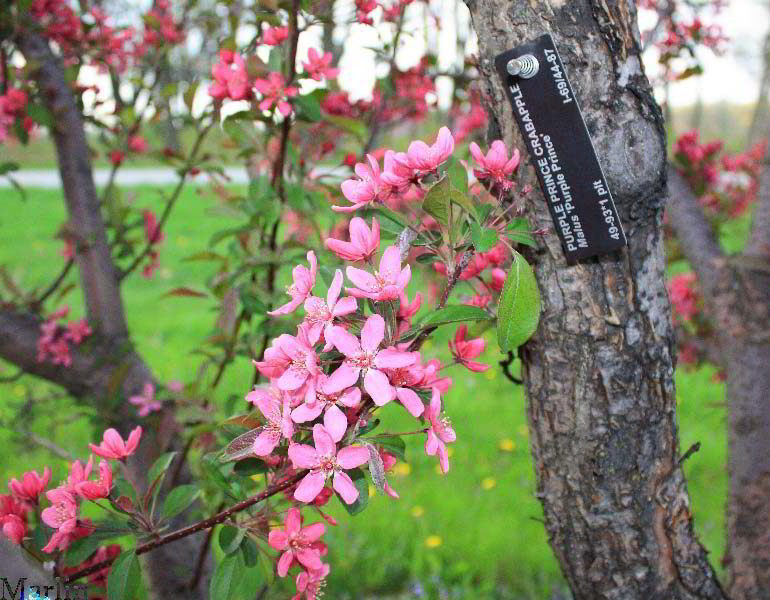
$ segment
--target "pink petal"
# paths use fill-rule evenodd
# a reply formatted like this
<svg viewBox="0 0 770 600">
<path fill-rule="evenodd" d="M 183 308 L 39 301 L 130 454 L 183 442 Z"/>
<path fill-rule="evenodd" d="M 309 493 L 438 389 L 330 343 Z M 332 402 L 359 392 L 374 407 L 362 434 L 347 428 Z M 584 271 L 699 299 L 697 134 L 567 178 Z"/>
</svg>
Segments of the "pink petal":
<svg viewBox="0 0 770 600">
<path fill-rule="evenodd" d="M 414 353 L 408 352 L 401 352 L 392 347 L 381 350 L 375 357 L 374 364 L 379 368 L 389 368 L 393 369 L 406 367 L 412 365 L 416 362 L 417 357 Z"/>
<path fill-rule="evenodd" d="M 269 545 L 276 550 L 284 550 L 288 545 L 288 537 L 287 533 L 283 530 L 274 529 L 269 532 L 268 541 Z"/>
<path fill-rule="evenodd" d="M 318 452 L 311 446 L 303 444 L 290 444 L 288 451 L 288 455 L 291 460 L 294 467 L 300 469 L 310 469 L 316 467 L 319 461 Z"/>
<path fill-rule="evenodd" d="M 287 550 L 287 551 L 283 553 L 279 559 L 277 567 L 277 572 L 280 577 L 285 577 L 287 573 L 293 562 L 294 557 L 291 550 Z"/>
<path fill-rule="evenodd" d="M 342 468 L 347 470 L 355 468 L 367 463 L 369 459 L 369 452 L 365 447 L 351 446 L 347 446 L 339 451 L 337 455 L 337 462 Z"/>
<path fill-rule="evenodd" d="M 412 416 L 419 417 L 424 412 L 425 408 L 419 396 L 412 389 L 400 387 L 396 389 L 396 396 L 402 404 Z"/>
<path fill-rule="evenodd" d="M 357 387 L 347 389 L 344 394 L 339 398 L 339 402 L 348 407 L 356 407 L 360 403 L 361 397 L 361 390 Z"/>
<path fill-rule="evenodd" d="M 360 352 L 361 346 L 357 338 L 341 327 L 337 326 L 334 326 L 329 329 L 329 337 L 326 341 L 332 343 L 343 355 L 350 357 Z"/>
<path fill-rule="evenodd" d="M 312 472 L 308 474 L 301 480 L 294 493 L 294 498 L 299 501 L 308 503 L 313 501 L 324 487 L 325 477 L 323 473 L 319 471 L 320 472 Z"/>
<path fill-rule="evenodd" d="M 356 298 L 348 296 L 336 302 L 332 311 L 332 316 L 337 317 L 353 313 L 358 309 Z"/>
<path fill-rule="evenodd" d="M 343 280 L 343 276 L 341 270 L 337 269 L 331 285 L 327 293 L 327 304 L 329 308 L 334 307 L 339 297 L 342 287 Z"/>
<path fill-rule="evenodd" d="M 289 368 L 281 375 L 277 382 L 277 387 L 282 390 L 291 391 L 298 389 L 304 384 L 307 379 L 308 375 L 307 371 L 294 368 Z"/>
<path fill-rule="evenodd" d="M 393 283 L 401 271 L 401 260 L 400 251 L 397 246 L 390 246 L 384 251 L 379 264 L 379 272 L 381 277 L 387 281 Z"/>
<path fill-rule="evenodd" d="M 336 444 L 332 437 L 323 425 L 317 424 L 313 428 L 313 437 L 316 449 L 319 456 L 334 456 L 336 452 Z"/>
<path fill-rule="evenodd" d="M 301 531 L 301 535 L 304 540 L 308 543 L 312 543 L 318 540 L 322 537 L 325 532 L 325 525 L 322 523 L 315 523 L 304 527 Z"/>
<path fill-rule="evenodd" d="M 377 349 L 384 338 L 385 330 L 385 321 L 380 315 L 376 314 L 369 317 L 362 328 L 361 335 L 361 347 L 365 350 L 371 352 Z"/>
<path fill-rule="evenodd" d="M 349 280 L 358 288 L 367 292 L 373 292 L 378 290 L 379 286 L 375 277 L 369 272 L 354 267 L 348 266 L 346 269 L 346 274 Z"/>
<path fill-rule="evenodd" d="M 348 423 L 345 415 L 338 407 L 334 405 L 327 409 L 324 418 L 324 426 L 333 440 L 335 442 L 339 442 L 346 432 Z"/>
<path fill-rule="evenodd" d="M 266 456 L 272 453 L 272 452 L 278 444 L 280 440 L 280 434 L 276 431 L 262 431 L 254 441 L 252 449 L 257 456 Z"/>
<path fill-rule="evenodd" d="M 296 555 L 298 562 L 299 562 L 308 569 L 312 571 L 320 569 L 322 565 L 318 551 L 308 548 L 301 548 L 296 551 Z"/>
<path fill-rule="evenodd" d="M 350 504 L 354 503 L 358 499 L 359 493 L 358 489 L 356 488 L 351 479 L 346 473 L 338 471 L 333 475 L 333 487 L 335 491 L 337 491 L 345 503 Z"/>
<path fill-rule="evenodd" d="M 285 530 L 290 537 L 295 536 L 298 534 L 301 528 L 302 520 L 301 514 L 298 508 L 293 507 L 288 510 L 285 522 Z"/>
<path fill-rule="evenodd" d="M 393 400 L 394 396 L 394 391 L 386 375 L 380 371 L 369 368 L 364 378 L 364 387 L 367 392 L 372 398 L 376 405 L 382 406 Z"/>
<path fill-rule="evenodd" d="M 324 385 L 325 393 L 331 394 L 339 392 L 351 386 L 355 385 L 358 381 L 360 373 L 360 368 L 350 366 L 344 363 L 330 375 Z"/>
<path fill-rule="evenodd" d="M 322 413 L 322 406 L 320 402 L 313 405 L 309 405 L 305 403 L 300 404 L 299 406 L 292 410 L 291 415 L 292 420 L 297 423 L 303 423 L 314 420 L 316 418 Z"/>
</svg>

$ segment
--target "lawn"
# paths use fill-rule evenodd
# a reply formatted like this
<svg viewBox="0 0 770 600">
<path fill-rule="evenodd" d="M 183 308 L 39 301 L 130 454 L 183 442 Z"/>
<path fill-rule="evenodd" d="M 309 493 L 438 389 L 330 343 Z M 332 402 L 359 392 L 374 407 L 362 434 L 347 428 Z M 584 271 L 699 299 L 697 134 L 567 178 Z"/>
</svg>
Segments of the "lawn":
<svg viewBox="0 0 770 600">
<path fill-rule="evenodd" d="M 545 539 L 540 506 L 534 495 L 534 481 L 528 441 L 523 390 L 512 386 L 495 368 L 479 376 L 455 369 L 451 374 L 456 382 L 445 403 L 458 435 L 448 476 L 438 475 L 435 459 L 423 456 L 421 436 L 408 438 L 408 465 L 402 463 L 389 480 L 402 496 L 399 501 L 373 496 L 366 511 L 352 519 L 338 506 L 331 511 L 341 523 L 329 532 L 331 573 L 326 596 L 335 599 L 430 597 L 544 599 L 565 587 Z M 207 245 L 210 235 L 225 224 L 228 218 L 217 210 L 216 199 L 203 189 L 188 188 L 175 209 L 160 256 L 162 267 L 153 281 L 135 275 L 125 284 L 124 297 L 130 327 L 137 345 L 161 380 L 183 379 L 200 361 L 191 351 L 209 332 L 215 316 L 211 310 L 213 303 L 199 298 L 164 297 L 164 292 L 181 285 L 200 288 L 211 267 L 182 259 Z M 726 453 L 724 385 L 715 381 L 713 369 L 677 373 L 680 434 L 683 449 L 700 440 L 702 449 L 685 462 L 697 530 L 718 563 L 724 548 L 725 457 Z M 65 217 L 59 191 L 30 190 L 25 203 L 11 190 L 0 190 L 0 264 L 25 288 L 44 285 L 62 266 L 57 252 L 61 245 L 53 236 Z M 10 421 L 15 409 L 27 400 L 24 380 L 0 386 L 0 444 L 5 450 L 0 457 L 0 481 L 30 468 L 52 463 L 61 479 L 64 463 L 28 439 L 30 430 L 77 456 L 86 457 L 86 444 L 94 434 L 86 414 L 64 423 L 58 415 L 67 415 L 72 402 L 65 397 L 50 399 L 50 411 L 36 411 L 35 422 Z M 250 385 L 251 367 L 243 361 L 230 370 L 221 388 L 221 402 L 229 394 L 243 395 Z M 394 405 L 385 412 L 394 430 L 412 427 L 414 422 Z M 158 206 L 158 195 L 150 189 L 132 189 L 137 206 Z M 74 292 L 66 300 L 78 315 L 83 310 Z M 490 364 L 500 359 L 493 345 L 484 356 Z M 444 341 L 426 349 L 447 355 Z M 12 374 L 14 369 L 0 364 L 0 376 Z M 35 383 L 35 390 L 49 389 Z"/>
</svg>

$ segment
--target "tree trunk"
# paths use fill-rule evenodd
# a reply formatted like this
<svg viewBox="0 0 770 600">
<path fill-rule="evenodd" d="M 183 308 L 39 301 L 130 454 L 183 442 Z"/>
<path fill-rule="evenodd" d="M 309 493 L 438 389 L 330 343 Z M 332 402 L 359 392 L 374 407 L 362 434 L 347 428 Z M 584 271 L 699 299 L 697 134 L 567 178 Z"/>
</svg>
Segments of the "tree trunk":
<svg viewBox="0 0 770 600">
<path fill-rule="evenodd" d="M 665 194 L 665 139 L 661 115 L 641 66 L 634 3 L 601 1 L 467 0 L 479 40 L 481 69 L 488 87 L 493 138 L 500 137 L 520 148 L 526 148 L 492 61 L 497 54 L 549 31 L 553 34 L 584 114 L 628 238 L 628 249 L 568 266 L 531 167 L 523 177 L 536 188 L 526 207 L 534 227 L 550 229 L 542 245 L 531 256 L 543 297 L 543 314 L 537 334 L 521 351 L 529 400 L 529 416 L 539 498 L 543 503 L 549 540 L 576 599 L 721 599 L 725 597 L 693 530 L 689 499 L 679 459 L 675 416 L 674 349 L 670 309 L 665 286 L 661 221 Z"/>
</svg>

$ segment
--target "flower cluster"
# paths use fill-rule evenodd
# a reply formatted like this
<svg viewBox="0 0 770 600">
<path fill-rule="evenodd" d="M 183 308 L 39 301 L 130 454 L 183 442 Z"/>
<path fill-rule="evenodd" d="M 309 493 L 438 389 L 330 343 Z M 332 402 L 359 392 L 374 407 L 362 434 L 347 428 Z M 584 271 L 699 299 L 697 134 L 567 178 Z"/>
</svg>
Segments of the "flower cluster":
<svg viewBox="0 0 770 600">
<path fill-rule="evenodd" d="M 61 321 L 69 314 L 69 307 L 65 306 L 50 315 L 40 326 L 41 334 L 37 342 L 37 361 L 41 363 L 47 360 L 57 365 L 68 366 L 72 365 L 71 344 L 80 344 L 84 339 L 92 334 L 92 330 L 85 319 L 65 323 Z"/>
<path fill-rule="evenodd" d="M 24 117 L 28 100 L 27 94 L 22 90 L 15 88 L 10 88 L 4 94 L 0 94 L 0 144 L 10 137 L 11 131 L 18 118 L 24 130 L 28 132 L 32 130 L 34 126 L 33 121 L 28 117 Z"/>
</svg>

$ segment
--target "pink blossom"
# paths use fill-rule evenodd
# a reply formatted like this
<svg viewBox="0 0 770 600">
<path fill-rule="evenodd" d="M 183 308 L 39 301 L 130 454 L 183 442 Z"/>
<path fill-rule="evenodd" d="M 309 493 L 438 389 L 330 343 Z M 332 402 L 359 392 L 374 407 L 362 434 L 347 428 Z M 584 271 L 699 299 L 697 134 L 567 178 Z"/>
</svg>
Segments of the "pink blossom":
<svg viewBox="0 0 770 600">
<path fill-rule="evenodd" d="M 120 166 L 124 160 L 125 156 L 125 152 L 118 150 L 111 150 L 108 155 L 110 162 L 115 166 Z"/>
<path fill-rule="evenodd" d="M 73 343 L 77 344 L 81 343 L 84 339 L 92 334 L 92 330 L 89 325 L 86 319 L 81 319 L 81 320 L 69 322 L 67 325 L 67 336 Z"/>
<path fill-rule="evenodd" d="M 68 476 L 67 481 L 62 487 L 73 495 L 77 493 L 77 487 L 80 483 L 88 480 L 90 476 L 93 466 L 93 458 L 91 455 L 85 466 L 81 464 L 79 460 L 74 461 L 70 466 L 70 472 Z"/>
<path fill-rule="evenodd" d="M 99 466 L 99 479 L 96 481 L 82 481 L 75 486 L 76 492 L 81 496 L 89 500 L 94 500 L 108 497 L 111 489 L 113 476 L 111 468 L 109 464 L 106 460 L 101 460 Z"/>
<path fill-rule="evenodd" d="M 265 45 L 274 46 L 279 45 L 288 38 L 289 31 L 287 26 L 279 26 L 275 27 L 268 27 L 263 31 L 262 41 Z"/>
<path fill-rule="evenodd" d="M 407 264 L 402 270 L 400 251 L 397 246 L 390 246 L 384 251 L 379 264 L 379 271 L 375 274 L 350 266 L 346 270 L 347 277 L 357 288 L 346 288 L 347 293 L 358 298 L 367 298 L 377 301 L 388 301 L 397 299 L 403 293 L 411 278 L 411 267 Z"/>
<path fill-rule="evenodd" d="M 293 86 L 286 86 L 283 76 L 277 72 L 270 72 L 265 79 L 257 79 L 254 83 L 254 87 L 259 91 L 263 98 L 259 105 L 260 110 L 269 110 L 276 106 L 279 112 L 285 117 L 289 115 L 292 111 L 292 107 L 287 99 L 297 95 L 298 89 Z"/>
<path fill-rule="evenodd" d="M 266 313 L 272 316 L 288 314 L 292 312 L 305 301 L 310 294 L 315 284 L 317 272 L 317 260 L 314 252 L 312 250 L 307 253 L 307 259 L 311 268 L 309 269 L 301 265 L 295 266 L 292 272 L 293 280 L 292 285 L 287 288 L 287 293 L 292 298 L 291 301 L 275 310 Z"/>
<path fill-rule="evenodd" d="M 357 500 L 359 493 L 349 476 L 343 471 L 356 468 L 368 462 L 369 458 L 368 450 L 362 447 L 348 446 L 337 451 L 336 441 L 323 425 L 317 424 L 312 428 L 315 447 L 302 444 L 294 444 L 289 447 L 288 454 L 295 468 L 311 470 L 299 483 L 294 493 L 294 499 L 305 503 L 313 501 L 323 488 L 327 478 L 332 477 L 332 487 L 342 498 L 345 503 L 351 504 Z"/>
<path fill-rule="evenodd" d="M 321 597 L 322 591 L 326 577 L 330 571 L 330 566 L 324 563 L 320 569 L 314 570 L 303 571 L 297 575 L 295 582 L 298 593 L 291 600 L 302 600 L 303 596 L 305 600 L 316 600 Z"/>
<path fill-rule="evenodd" d="M 305 322 L 308 326 L 307 335 L 310 343 L 315 344 L 320 338 L 321 332 L 326 333 L 333 323 L 334 319 L 357 311 L 357 299 L 349 296 L 339 300 L 343 279 L 342 273 L 338 268 L 328 291 L 326 300 L 313 296 L 308 297 L 304 304 L 305 314 Z"/>
<path fill-rule="evenodd" d="M 325 52 L 322 57 L 314 48 L 310 48 L 308 52 L 308 57 L 307 62 L 302 63 L 302 65 L 309 76 L 316 81 L 320 81 L 324 78 L 333 79 L 337 77 L 339 73 L 339 69 L 330 67 L 333 57 L 332 52 Z"/>
<path fill-rule="evenodd" d="M 506 278 L 506 274 L 504 270 L 500 268 L 494 268 L 491 272 L 491 281 L 489 285 L 492 289 L 499 292 L 503 289 Z"/>
<path fill-rule="evenodd" d="M 430 427 L 427 433 L 427 438 L 425 444 L 425 451 L 427 455 L 432 456 L 438 455 L 440 466 L 443 473 L 448 472 L 449 468 L 446 444 L 456 441 L 456 435 L 448 420 L 441 416 L 441 400 L 440 393 L 437 388 L 434 388 L 432 394 L 430 405 L 426 407 L 424 416 L 430 422 Z"/>
<path fill-rule="evenodd" d="M 457 328 L 454 339 L 449 341 L 449 348 L 458 363 L 475 372 L 482 372 L 487 370 L 490 366 L 472 360 L 484 352 L 486 344 L 485 340 L 481 337 L 466 341 L 467 329 L 467 325 L 462 325 Z"/>
<path fill-rule="evenodd" d="M 446 161 L 452 153 L 454 149 L 454 140 L 451 133 L 447 127 L 442 127 L 439 131 L 437 138 L 433 145 L 429 146 L 424 142 L 419 140 L 411 142 L 407 151 L 407 155 L 410 167 L 418 171 L 422 174 L 426 174 L 435 171 L 439 165 Z"/>
<path fill-rule="evenodd" d="M 26 521 L 26 508 L 23 502 L 18 502 L 12 495 L 0 495 L 0 529 L 5 536 L 13 542 L 20 545 L 26 533 L 27 526 Z"/>
<path fill-rule="evenodd" d="M 267 421 L 253 444 L 253 452 L 260 457 L 270 455 L 277 446 L 282 438 L 291 439 L 294 432 L 294 427 L 290 415 L 291 410 L 289 404 L 289 400 L 279 389 L 272 387 L 266 389 L 258 387 L 247 394 L 246 400 L 257 406 Z"/>
<path fill-rule="evenodd" d="M 312 402 L 305 402 L 293 409 L 291 416 L 293 421 L 299 423 L 313 421 L 324 411 L 324 425 L 333 438 L 340 439 L 347 429 L 348 421 L 342 409 L 356 407 L 360 403 L 361 391 L 358 387 L 349 387 L 342 390 L 336 390 L 326 375 L 320 373 L 316 381 L 316 395 Z"/>
<path fill-rule="evenodd" d="M 410 164 L 409 158 L 407 154 L 402 152 L 397 153 L 389 149 L 384 155 L 383 172 L 381 178 L 382 182 L 390 188 L 392 192 L 403 195 L 416 183 L 418 175 L 415 170 Z"/>
<path fill-rule="evenodd" d="M 319 547 L 319 541 L 325 532 L 325 525 L 321 523 L 315 523 L 302 528 L 302 516 L 299 508 L 293 507 L 287 511 L 284 529 L 274 529 L 270 531 L 268 538 L 269 545 L 274 549 L 282 552 L 278 562 L 277 572 L 280 577 L 284 577 L 295 562 L 310 570 L 322 569 L 321 554 Z"/>
<path fill-rule="evenodd" d="M 360 208 L 382 200 L 381 191 L 380 168 L 376 158 L 370 154 L 367 154 L 368 165 L 364 163 L 357 163 L 354 170 L 358 178 L 354 178 L 348 179 L 342 182 L 341 187 L 344 197 L 353 205 L 348 207 L 336 206 L 332 206 L 332 209 L 337 212 L 352 212 Z"/>
<path fill-rule="evenodd" d="M 38 496 L 44 491 L 50 480 L 51 474 L 51 469 L 46 466 L 41 477 L 35 470 L 25 472 L 20 481 L 13 477 L 9 482 L 8 486 L 14 497 L 21 501 L 33 504 L 37 503 Z"/>
<path fill-rule="evenodd" d="M 378 251 L 380 242 L 380 228 L 379 223 L 373 216 L 371 229 L 368 228 L 364 220 L 358 216 L 351 219 L 349 226 L 350 242 L 329 238 L 326 239 L 325 246 L 343 260 L 352 261 L 367 261 Z"/>
<path fill-rule="evenodd" d="M 360 340 L 339 326 L 332 327 L 329 333 L 329 341 L 346 357 L 342 364 L 330 377 L 327 389 L 332 392 L 339 391 L 356 384 L 362 372 L 364 376 L 364 388 L 378 406 L 386 404 L 396 398 L 396 392 L 383 369 L 397 369 L 414 364 L 416 357 L 414 353 L 403 352 L 394 348 L 378 349 L 385 335 L 385 322 L 381 316 L 376 314 L 369 317 L 362 328 Z"/>
<path fill-rule="evenodd" d="M 74 496 L 63 488 L 59 487 L 46 492 L 46 496 L 52 505 L 41 512 L 43 522 L 54 529 L 58 530 L 62 533 L 68 533 L 74 530 L 77 524 L 77 504 Z"/>
<path fill-rule="evenodd" d="M 474 159 L 480 168 L 474 170 L 475 177 L 480 180 L 488 178 L 493 180 L 504 189 L 508 189 L 513 185 L 509 179 L 510 175 L 515 171 L 520 161 L 520 152 L 515 148 L 509 160 L 507 149 L 504 143 L 500 140 L 497 140 L 492 143 L 486 157 L 482 152 L 475 142 L 470 143 L 469 149 Z"/>
<path fill-rule="evenodd" d="M 165 238 L 165 236 L 161 229 L 155 213 L 150 210 L 144 210 L 142 214 L 143 215 L 145 238 L 149 244 L 153 245 L 161 243 Z"/>
<path fill-rule="evenodd" d="M 694 273 L 685 273 L 674 275 L 669 281 L 667 285 L 673 309 L 674 320 L 676 321 L 680 319 L 686 321 L 692 320 L 698 312 L 698 303 L 699 297 L 695 287 L 696 281 L 696 277 Z"/>
<path fill-rule="evenodd" d="M 317 353 L 300 337 L 295 337 L 288 334 L 283 334 L 274 340 L 270 348 L 265 352 L 263 361 L 254 363 L 260 373 L 271 379 L 277 379 L 276 384 L 278 388 L 283 391 L 298 393 L 304 392 L 306 398 L 310 399 L 315 396 L 315 378 L 319 372 Z"/>
<path fill-rule="evenodd" d="M 127 144 L 129 149 L 130 150 L 135 153 L 142 153 L 146 152 L 149 148 L 147 141 L 141 136 L 137 135 L 129 136 Z"/>
<path fill-rule="evenodd" d="M 442 394 L 447 392 L 452 384 L 452 379 L 448 377 L 440 377 L 439 374 L 442 369 L 442 365 L 438 359 L 432 359 L 423 365 L 422 380 L 419 382 L 418 387 L 431 389 L 434 388 L 438 389 Z"/>
<path fill-rule="evenodd" d="M 141 394 L 130 396 L 129 401 L 130 403 L 138 407 L 138 413 L 139 417 L 145 417 L 154 412 L 158 411 L 162 408 L 162 404 L 159 401 L 155 400 L 155 385 L 151 382 L 146 382 L 143 387 Z"/>
<path fill-rule="evenodd" d="M 109 459 L 113 459 L 122 460 L 131 455 L 136 451 L 142 435 L 142 427 L 138 426 L 131 431 L 125 442 L 117 431 L 111 427 L 104 432 L 102 443 L 98 446 L 93 444 L 89 444 L 91 451 L 98 456 Z"/>
<path fill-rule="evenodd" d="M 399 401 L 413 417 L 418 417 L 424 413 L 424 405 L 418 394 L 411 388 L 418 385 L 422 377 L 422 369 L 419 364 L 419 352 L 414 352 L 414 364 L 407 367 L 395 369 L 387 369 L 386 373 L 391 384 L 394 388 L 396 397 Z"/>
<path fill-rule="evenodd" d="M 221 50 L 220 55 L 220 61 L 212 67 L 212 74 L 215 82 L 209 87 L 209 94 L 216 100 L 222 100 L 227 97 L 233 100 L 246 100 L 250 95 L 248 75 L 244 59 L 240 55 L 236 55 L 227 50 Z"/>
</svg>

